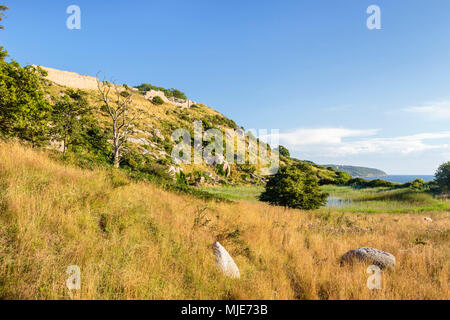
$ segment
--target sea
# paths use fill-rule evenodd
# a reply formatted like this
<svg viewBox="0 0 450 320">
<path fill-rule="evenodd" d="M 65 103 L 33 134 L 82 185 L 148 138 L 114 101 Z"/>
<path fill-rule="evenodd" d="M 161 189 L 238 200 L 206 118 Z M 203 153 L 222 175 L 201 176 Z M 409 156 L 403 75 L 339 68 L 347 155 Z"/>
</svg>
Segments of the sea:
<svg viewBox="0 0 450 320">
<path fill-rule="evenodd" d="M 416 179 L 422 179 L 426 182 L 430 181 L 435 179 L 435 176 L 431 175 L 387 175 L 389 176 L 377 177 L 367 177 L 363 179 L 369 180 L 380 179 L 392 182 L 401 183 L 406 183 L 412 181 Z"/>
</svg>

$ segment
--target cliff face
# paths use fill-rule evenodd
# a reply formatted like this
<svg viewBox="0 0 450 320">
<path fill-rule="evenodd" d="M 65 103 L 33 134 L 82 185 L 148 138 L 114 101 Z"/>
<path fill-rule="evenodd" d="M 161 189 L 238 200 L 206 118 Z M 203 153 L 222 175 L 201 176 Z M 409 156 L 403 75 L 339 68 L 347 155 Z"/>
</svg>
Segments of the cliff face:
<svg viewBox="0 0 450 320">
<path fill-rule="evenodd" d="M 77 89 L 86 90 L 93 90 L 97 89 L 97 78 L 95 77 L 82 75 L 72 72 L 64 71 L 46 67 L 40 66 L 43 70 L 47 71 L 48 75 L 46 78 L 51 81 L 59 85 Z"/>
</svg>

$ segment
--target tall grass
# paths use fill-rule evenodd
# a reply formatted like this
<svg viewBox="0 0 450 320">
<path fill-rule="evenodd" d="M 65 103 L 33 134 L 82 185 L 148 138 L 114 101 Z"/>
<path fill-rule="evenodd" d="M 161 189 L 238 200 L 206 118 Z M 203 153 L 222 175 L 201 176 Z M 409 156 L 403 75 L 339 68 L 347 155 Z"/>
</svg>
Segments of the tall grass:
<svg viewBox="0 0 450 320">
<path fill-rule="evenodd" d="M 433 223 L 423 222 L 423 216 L 404 214 L 350 214 L 335 212 L 304 212 L 250 202 L 227 203 L 211 202 L 166 191 L 145 182 L 133 182 L 119 172 L 113 173 L 101 169 L 89 171 L 63 165 L 48 159 L 47 155 L 15 144 L 0 143 L 0 298 L 5 299 L 448 299 L 449 267 L 449 213 L 432 213 Z M 362 246 L 370 246 L 388 251 L 397 257 L 398 268 L 382 273 L 382 290 L 371 291 L 366 286 L 366 265 L 340 266 L 339 257 L 347 251 Z M 211 245 L 218 239 L 234 258 L 241 272 L 241 280 L 226 279 L 215 266 Z M 69 292 L 65 284 L 67 277 L 66 270 L 71 264 L 81 267 L 81 291 Z"/>
</svg>

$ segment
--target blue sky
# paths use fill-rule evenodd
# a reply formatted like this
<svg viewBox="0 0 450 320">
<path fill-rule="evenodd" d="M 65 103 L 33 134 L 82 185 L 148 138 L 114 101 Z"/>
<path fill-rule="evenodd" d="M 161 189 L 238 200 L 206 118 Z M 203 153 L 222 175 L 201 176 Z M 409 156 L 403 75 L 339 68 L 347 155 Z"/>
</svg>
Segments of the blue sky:
<svg viewBox="0 0 450 320">
<path fill-rule="evenodd" d="M 215 108 L 247 129 L 280 129 L 280 140 L 296 157 L 317 162 L 369 166 L 382 169 L 392 174 L 433 174 L 439 164 L 450 159 L 450 0 L 411 1 L 372 0 L 220 1 L 146 1 L 142 0 L 106 1 L 3 0 L 11 9 L 0 33 L 0 42 L 17 61 L 93 75 L 100 71 L 124 83 L 135 85 L 145 82 L 183 90 L 190 98 Z M 66 8 L 71 4 L 79 5 L 82 13 L 82 30 L 67 30 L 66 25 Z M 368 30 L 366 8 L 373 3 L 381 8 L 381 30 Z"/>
</svg>

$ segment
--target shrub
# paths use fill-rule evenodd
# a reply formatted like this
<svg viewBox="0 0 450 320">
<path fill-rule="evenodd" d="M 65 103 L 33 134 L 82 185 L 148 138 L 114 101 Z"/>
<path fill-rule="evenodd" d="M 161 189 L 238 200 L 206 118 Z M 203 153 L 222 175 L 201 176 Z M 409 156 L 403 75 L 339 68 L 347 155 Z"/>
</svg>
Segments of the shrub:
<svg viewBox="0 0 450 320">
<path fill-rule="evenodd" d="M 352 178 L 353 177 L 349 174 L 345 172 L 341 171 L 336 171 L 336 184 L 340 185 L 344 185 L 348 183 Z"/>
<path fill-rule="evenodd" d="M 321 192 L 319 188 L 318 180 L 310 166 L 303 164 L 298 164 L 298 165 L 286 167 L 281 167 L 278 173 L 268 179 L 266 190 L 260 195 L 260 200 L 268 202 L 272 204 L 307 210 L 316 209 L 326 204 L 327 194 Z"/>
<path fill-rule="evenodd" d="M 398 185 L 398 184 L 388 181 L 380 179 L 376 179 L 374 180 L 370 180 L 372 181 L 367 182 L 366 186 L 371 187 L 394 187 Z"/>
<path fill-rule="evenodd" d="M 391 188 L 398 187 L 402 187 L 403 185 L 401 184 L 388 181 L 380 179 L 370 180 L 369 181 L 361 178 L 354 178 L 350 180 L 346 183 L 346 184 L 350 186 L 364 188 L 369 188 L 386 187 Z"/>
<path fill-rule="evenodd" d="M 188 185 L 185 173 L 182 171 L 180 171 L 176 176 L 177 184 L 180 185 L 186 186 Z"/>
<path fill-rule="evenodd" d="M 246 164 L 248 163 L 244 164 L 239 164 L 238 167 L 240 170 L 246 173 L 250 174 L 254 174 L 256 171 L 257 170 L 255 166 L 250 164 Z"/>
<path fill-rule="evenodd" d="M 446 162 L 439 167 L 435 175 L 437 184 L 438 184 L 442 191 L 442 192 L 446 192 L 450 191 L 450 162 Z"/>
<path fill-rule="evenodd" d="M 289 157 L 290 157 L 290 153 L 288 149 L 281 145 L 278 148 L 279 154 L 280 156 Z"/>
<path fill-rule="evenodd" d="M 416 180 L 406 183 L 404 186 L 414 190 L 422 190 L 424 189 L 426 184 L 424 180 L 422 179 L 414 179 Z"/>
<path fill-rule="evenodd" d="M 152 103 L 156 105 L 160 105 L 164 104 L 164 102 L 162 98 L 158 96 L 156 96 L 152 99 Z"/>
</svg>

